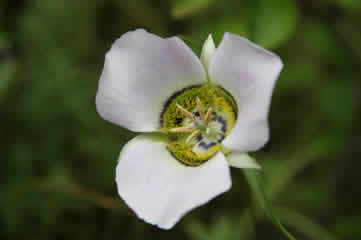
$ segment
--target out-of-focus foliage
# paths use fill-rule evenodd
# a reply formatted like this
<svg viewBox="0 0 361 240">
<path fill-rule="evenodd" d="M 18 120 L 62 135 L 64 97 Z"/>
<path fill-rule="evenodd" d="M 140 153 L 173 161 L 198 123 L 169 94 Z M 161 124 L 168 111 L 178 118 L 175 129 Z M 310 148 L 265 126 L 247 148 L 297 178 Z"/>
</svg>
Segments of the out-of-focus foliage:
<svg viewBox="0 0 361 240">
<path fill-rule="evenodd" d="M 359 0 L 330 0 L 318 1 L 284 0 L 163 0 L 159 1 L 141 0 L 128 1 L 118 0 L 18 0 L 1 0 L 0 6 L 0 146 L 2 165 L 0 177 L 0 239 L 7 239 L 171 239 L 219 240 L 226 239 L 284 239 L 278 229 L 273 226 L 253 199 L 241 170 L 233 168 L 233 190 L 190 213 L 171 231 L 162 231 L 139 220 L 117 196 L 114 180 L 115 165 L 121 147 L 136 134 L 120 128 L 101 119 L 95 109 L 94 98 L 106 51 L 114 40 L 126 31 L 141 27 L 164 37 L 178 35 L 199 54 L 203 42 L 210 32 L 218 44 L 221 40 L 224 32 L 234 32 L 278 53 L 284 61 L 284 69 L 276 86 L 270 114 L 271 140 L 263 150 L 253 154 L 263 165 L 266 192 L 275 213 L 286 227 L 300 239 L 331 240 L 339 239 L 348 240 L 361 239 L 361 193 L 359 171 L 361 167 L 361 5 Z"/>
</svg>

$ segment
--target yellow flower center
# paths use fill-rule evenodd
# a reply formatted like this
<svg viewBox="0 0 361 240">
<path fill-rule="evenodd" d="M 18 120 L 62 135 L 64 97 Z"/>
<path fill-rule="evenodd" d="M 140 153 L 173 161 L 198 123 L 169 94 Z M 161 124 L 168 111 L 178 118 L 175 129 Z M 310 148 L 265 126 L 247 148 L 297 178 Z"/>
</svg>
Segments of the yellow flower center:
<svg viewBox="0 0 361 240">
<path fill-rule="evenodd" d="M 171 140 L 168 145 L 168 149 L 177 160 L 188 166 L 198 166 L 207 161 L 219 151 L 221 147 L 221 143 L 225 137 L 229 134 L 235 123 L 238 111 L 236 103 L 230 94 L 221 88 L 210 84 L 199 86 L 195 86 L 185 89 L 173 95 L 168 101 L 161 116 L 161 123 L 164 131 L 168 133 Z"/>
</svg>

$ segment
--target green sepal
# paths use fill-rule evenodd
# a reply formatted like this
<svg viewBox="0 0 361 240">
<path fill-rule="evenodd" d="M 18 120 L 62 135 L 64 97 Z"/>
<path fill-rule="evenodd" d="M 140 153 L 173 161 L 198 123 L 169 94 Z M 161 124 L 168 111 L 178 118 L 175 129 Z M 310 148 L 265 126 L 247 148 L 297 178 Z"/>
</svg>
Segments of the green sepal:
<svg viewBox="0 0 361 240">
<path fill-rule="evenodd" d="M 212 58 L 216 50 L 215 44 L 213 38 L 211 34 L 210 33 L 208 37 L 206 40 L 203 45 L 200 60 L 208 74 L 209 72 L 209 66 Z"/>
</svg>

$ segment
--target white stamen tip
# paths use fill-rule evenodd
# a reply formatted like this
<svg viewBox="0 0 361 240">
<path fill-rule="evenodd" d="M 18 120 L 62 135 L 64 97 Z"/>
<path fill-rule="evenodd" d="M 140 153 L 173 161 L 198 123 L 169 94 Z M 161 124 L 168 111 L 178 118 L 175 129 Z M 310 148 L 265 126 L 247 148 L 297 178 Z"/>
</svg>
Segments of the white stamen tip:
<svg viewBox="0 0 361 240">
<path fill-rule="evenodd" d="M 193 139 L 201 134 L 201 132 L 199 129 L 195 131 L 187 137 L 186 142 L 187 143 L 188 143 Z"/>
</svg>

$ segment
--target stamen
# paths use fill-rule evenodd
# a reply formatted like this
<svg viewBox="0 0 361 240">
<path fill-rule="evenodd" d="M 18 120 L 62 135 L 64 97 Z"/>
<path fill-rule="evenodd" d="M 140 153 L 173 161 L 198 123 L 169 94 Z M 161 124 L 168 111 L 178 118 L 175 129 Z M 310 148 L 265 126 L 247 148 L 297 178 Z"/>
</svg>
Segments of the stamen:
<svg viewBox="0 0 361 240">
<path fill-rule="evenodd" d="M 198 96 L 196 99 L 198 111 L 199 111 L 201 119 L 204 121 L 205 121 L 205 112 L 202 104 Z"/>
<path fill-rule="evenodd" d="M 209 135 L 210 133 L 210 128 L 208 126 L 206 129 L 206 134 Z"/>
<path fill-rule="evenodd" d="M 196 118 L 194 114 L 185 109 L 177 103 L 176 104 L 177 108 L 187 117 L 189 117 L 192 121 L 196 121 Z"/>
<path fill-rule="evenodd" d="M 213 109 L 210 107 L 207 112 L 205 116 L 205 122 L 208 123 L 211 119 L 211 117 Z"/>
<path fill-rule="evenodd" d="M 192 132 L 197 128 L 193 127 L 179 127 L 175 128 L 169 129 L 169 132 L 178 133 L 190 133 Z"/>
<path fill-rule="evenodd" d="M 187 138 L 185 142 L 186 143 L 188 143 L 193 139 L 201 134 L 201 130 L 197 129 L 197 130 L 190 134 Z"/>
</svg>

